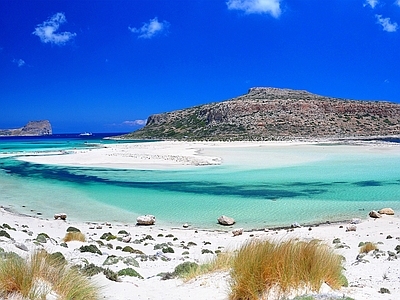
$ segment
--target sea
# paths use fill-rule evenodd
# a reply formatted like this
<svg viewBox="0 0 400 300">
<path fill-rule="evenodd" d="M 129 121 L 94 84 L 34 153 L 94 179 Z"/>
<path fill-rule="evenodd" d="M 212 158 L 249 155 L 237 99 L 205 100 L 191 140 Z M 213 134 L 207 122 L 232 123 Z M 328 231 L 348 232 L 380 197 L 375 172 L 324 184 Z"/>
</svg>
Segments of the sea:
<svg viewBox="0 0 400 300">
<path fill-rule="evenodd" d="M 290 226 L 295 223 L 305 226 L 316 224 L 349 220 L 353 218 L 367 218 L 369 211 L 391 206 L 398 213 L 400 209 L 400 139 L 392 139 L 366 142 L 378 145 L 368 150 L 355 144 L 329 143 L 304 146 L 276 147 L 221 147 L 202 150 L 201 154 L 223 157 L 222 165 L 157 170 L 141 170 L 67 166 L 29 163 L 17 158 L 30 155 L 50 155 L 55 151 L 64 151 L 66 155 L 75 149 L 93 148 L 123 142 L 105 138 L 114 134 L 94 134 L 90 136 L 82 136 L 78 134 L 62 134 L 39 137 L 0 137 L 0 205 L 14 212 L 31 216 L 51 219 L 55 213 L 66 213 L 69 220 L 80 222 L 103 222 L 134 223 L 139 215 L 150 214 L 155 215 L 159 226 L 181 227 L 185 222 L 198 229 L 224 229 L 217 224 L 217 218 L 222 215 L 233 217 L 236 221 L 235 227 L 242 227 L 246 229 L 259 229 Z M 153 141 L 122 141 L 132 143 L 150 143 Z"/>
</svg>

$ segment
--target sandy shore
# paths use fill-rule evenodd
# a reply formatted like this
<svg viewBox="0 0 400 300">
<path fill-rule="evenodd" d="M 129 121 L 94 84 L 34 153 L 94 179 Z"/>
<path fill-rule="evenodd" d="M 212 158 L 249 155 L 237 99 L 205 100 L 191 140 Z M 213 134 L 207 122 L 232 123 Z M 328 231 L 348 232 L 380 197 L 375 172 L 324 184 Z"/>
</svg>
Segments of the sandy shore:
<svg viewBox="0 0 400 300">
<path fill-rule="evenodd" d="M 157 224 L 147 227 L 118 223 L 109 224 L 80 223 L 58 220 L 48 220 L 18 215 L 0 209 L 1 223 L 9 225 L 12 229 L 4 229 L 12 238 L 0 237 L 0 247 L 7 251 L 13 251 L 24 257 L 36 249 L 44 249 L 50 253 L 61 252 L 70 263 L 83 265 L 88 262 L 117 271 L 129 267 L 123 258 L 133 257 L 140 265 L 133 268 L 145 279 L 127 276 L 120 277 L 120 282 L 109 281 L 103 274 L 94 275 L 91 280 L 102 287 L 101 293 L 105 299 L 228 299 L 229 287 L 229 272 L 223 272 L 206 275 L 187 282 L 178 279 L 162 280 L 158 274 L 162 272 L 172 272 L 177 265 L 185 261 L 206 262 L 216 254 L 204 253 L 204 249 L 212 251 L 231 251 L 238 248 L 245 241 L 256 238 L 278 241 L 288 238 L 319 239 L 337 250 L 334 250 L 345 257 L 344 272 L 349 282 L 349 287 L 336 291 L 323 291 L 338 297 L 343 295 L 358 299 L 399 299 L 400 295 L 400 266 L 395 249 L 400 243 L 400 220 L 397 215 L 393 216 L 384 215 L 379 219 L 368 218 L 356 225 L 356 231 L 345 231 L 349 224 L 336 224 L 290 229 L 259 231 L 249 231 L 235 237 L 228 231 L 204 231 L 187 228 L 160 228 Z M 78 228 L 86 235 L 87 242 L 68 241 L 67 247 L 62 246 L 62 240 L 69 225 Z M 361 261 L 356 258 L 359 253 L 358 243 L 368 241 L 376 243 L 380 251 L 374 254 L 369 252 Z M 102 255 L 79 251 L 80 246 L 96 244 L 102 253 Z M 99 239 L 103 234 L 109 232 L 119 237 L 130 237 L 123 241 L 113 240 L 107 241 Z M 145 256 L 116 250 L 118 246 L 123 247 L 128 245 L 143 252 Z M 154 246 L 167 242 L 175 253 L 164 253 Z M 121 258 L 117 264 L 103 265 L 109 255 L 114 255 Z M 43 242 L 37 242 L 38 233 L 47 233 L 50 238 Z M 388 289 L 390 294 L 379 292 L 382 287 Z M 97 244 L 99 240 L 104 242 L 104 247 Z M 340 243 L 334 244 L 333 239 L 339 239 Z M 124 229 L 127 234 L 117 234 Z M 186 247 L 190 241 L 192 246 Z M 155 240 L 149 239 L 150 235 Z"/>
<path fill-rule="evenodd" d="M 125 143 L 105 145 L 89 149 L 55 152 L 18 154 L 18 159 L 34 163 L 64 165 L 69 166 L 104 167 L 147 170 L 156 169 L 173 169 L 197 166 L 218 165 L 231 161 L 237 164 L 254 164 L 264 167 L 274 167 L 290 165 L 310 161 L 324 159 L 324 151 L 330 151 L 322 147 L 316 148 L 315 145 L 334 144 L 336 145 L 332 151 L 336 153 L 361 153 L 389 151 L 395 155 L 400 155 L 400 144 L 369 142 L 347 142 L 346 144 L 326 141 L 310 142 L 206 142 L 187 142 L 157 141 L 159 142 L 135 143 Z M 232 149 L 245 151 L 258 148 L 268 149 L 274 156 L 252 158 L 247 155 L 232 154 Z"/>
</svg>

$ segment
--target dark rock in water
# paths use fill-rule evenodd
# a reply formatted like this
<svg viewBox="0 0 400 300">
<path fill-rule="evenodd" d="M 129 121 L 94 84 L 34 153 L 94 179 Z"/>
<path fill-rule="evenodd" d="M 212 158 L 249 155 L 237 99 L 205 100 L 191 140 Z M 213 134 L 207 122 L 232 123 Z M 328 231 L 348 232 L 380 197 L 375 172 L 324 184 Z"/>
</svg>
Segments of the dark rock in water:
<svg viewBox="0 0 400 300">
<path fill-rule="evenodd" d="M 51 135 L 52 133 L 52 128 L 50 122 L 47 120 L 43 120 L 41 121 L 31 121 L 27 124 L 21 128 L 13 129 L 0 129 L 0 136 L 36 136 Z"/>
</svg>

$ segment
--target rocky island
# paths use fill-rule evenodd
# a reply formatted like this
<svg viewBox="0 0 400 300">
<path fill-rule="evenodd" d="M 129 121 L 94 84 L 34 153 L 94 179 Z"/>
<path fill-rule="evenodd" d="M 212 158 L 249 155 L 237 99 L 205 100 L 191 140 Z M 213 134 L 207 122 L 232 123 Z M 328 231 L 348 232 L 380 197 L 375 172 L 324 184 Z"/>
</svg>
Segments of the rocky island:
<svg viewBox="0 0 400 300">
<path fill-rule="evenodd" d="M 400 134 L 400 104 L 383 101 L 362 101 L 320 96 L 306 91 L 263 87 L 250 88 L 247 94 L 221 102 L 207 104 L 171 112 L 151 115 L 148 119 L 146 126 L 139 130 L 124 136 L 121 138 L 134 139 L 193 140 L 280 140 L 326 138 L 334 139 L 379 136 L 396 136 Z"/>
<path fill-rule="evenodd" d="M 47 120 L 43 120 L 39 121 L 31 121 L 29 122 L 24 126 L 20 128 L 14 129 L 0 129 L 0 136 L 36 136 L 51 135 L 52 133 L 52 128 L 50 122 Z"/>
</svg>

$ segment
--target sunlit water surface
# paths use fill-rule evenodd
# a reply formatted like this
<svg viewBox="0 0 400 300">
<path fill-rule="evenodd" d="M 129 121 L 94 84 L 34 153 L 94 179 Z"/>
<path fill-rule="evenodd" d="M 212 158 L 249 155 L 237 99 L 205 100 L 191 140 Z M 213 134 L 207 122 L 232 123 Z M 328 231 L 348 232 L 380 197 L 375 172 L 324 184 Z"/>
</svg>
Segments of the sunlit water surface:
<svg viewBox="0 0 400 300">
<path fill-rule="evenodd" d="M 306 224 L 350 219 L 354 217 L 365 217 L 370 210 L 391 207 L 396 211 L 400 211 L 400 151 L 394 151 L 386 146 L 375 147 L 370 151 L 361 150 L 361 146 L 319 145 L 280 147 L 224 148 L 202 150 L 203 155 L 215 155 L 223 158 L 223 165 L 187 168 L 179 170 L 140 170 L 74 167 L 32 164 L 4 155 L 10 153 L 26 155 L 34 151 L 68 150 L 85 147 L 95 147 L 102 143 L 114 143 L 110 141 L 101 140 L 101 136 L 88 137 L 62 136 L 43 139 L 0 139 L 0 183 L 0 204 L 21 213 L 35 215 L 39 212 L 46 218 L 51 218 L 54 213 L 66 212 L 71 220 L 86 221 L 135 222 L 137 215 L 152 214 L 157 217 L 157 225 L 179 226 L 186 222 L 198 228 L 217 228 L 216 219 L 223 214 L 235 218 L 238 227 L 259 228 L 290 225 L 294 222 Z"/>
</svg>

